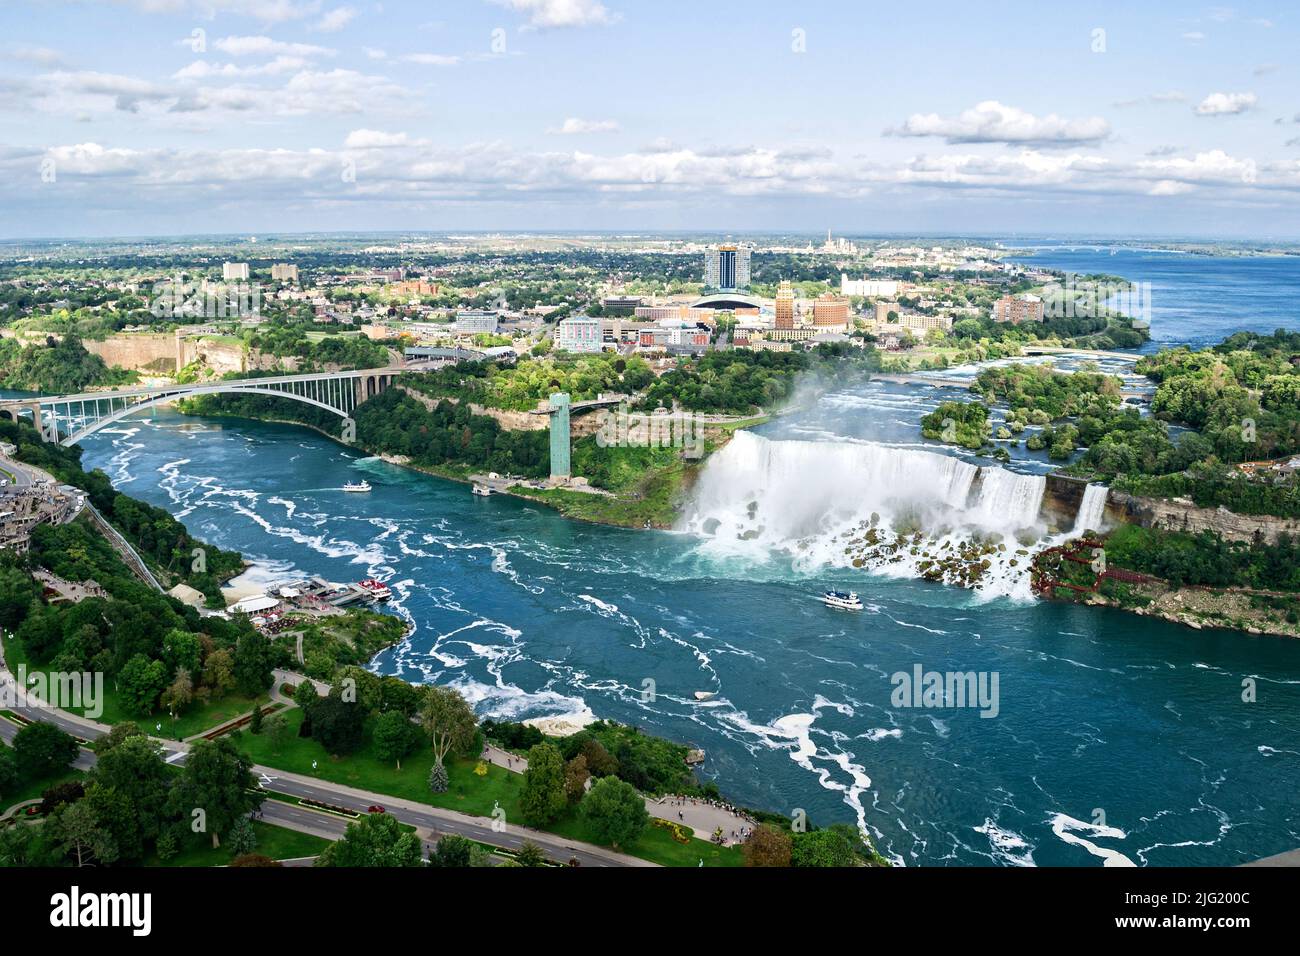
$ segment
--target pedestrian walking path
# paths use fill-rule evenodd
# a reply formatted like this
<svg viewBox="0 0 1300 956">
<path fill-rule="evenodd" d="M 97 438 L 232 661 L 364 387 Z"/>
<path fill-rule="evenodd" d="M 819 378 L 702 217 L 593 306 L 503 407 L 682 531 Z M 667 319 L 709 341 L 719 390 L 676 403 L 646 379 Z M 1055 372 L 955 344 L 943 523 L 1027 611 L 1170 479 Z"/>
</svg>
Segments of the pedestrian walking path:
<svg viewBox="0 0 1300 956">
<path fill-rule="evenodd" d="M 647 812 L 653 817 L 683 825 L 691 829 L 697 838 L 711 841 L 716 833 L 721 833 L 720 845 L 729 846 L 743 843 L 757 823 L 728 805 L 715 803 L 704 799 L 669 795 L 661 798 L 645 797 Z M 489 762 L 514 772 L 523 773 L 528 765 L 525 757 L 513 754 L 488 743 L 482 756 Z"/>
</svg>

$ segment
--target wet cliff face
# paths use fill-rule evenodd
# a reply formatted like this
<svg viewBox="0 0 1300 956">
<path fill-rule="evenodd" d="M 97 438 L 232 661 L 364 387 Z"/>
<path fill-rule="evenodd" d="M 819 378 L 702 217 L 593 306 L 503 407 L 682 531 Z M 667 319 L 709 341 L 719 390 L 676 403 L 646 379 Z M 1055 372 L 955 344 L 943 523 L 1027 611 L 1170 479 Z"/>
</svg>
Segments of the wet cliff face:
<svg viewBox="0 0 1300 956">
<path fill-rule="evenodd" d="M 1049 474 L 1046 478 L 1042 507 L 1044 520 L 1050 525 L 1063 529 L 1068 529 L 1073 525 L 1081 507 L 1088 483 L 1082 479 L 1056 474 Z"/>
<path fill-rule="evenodd" d="M 1187 499 L 1161 499 L 1140 497 L 1112 491 L 1107 508 L 1107 516 L 1116 521 L 1123 521 L 1164 530 L 1197 533 L 1204 530 L 1212 531 L 1225 539 L 1248 542 L 1260 540 L 1272 543 L 1282 534 L 1300 535 L 1300 520 L 1286 519 L 1269 516 L 1239 514 L 1222 509 L 1199 508 Z"/>
</svg>

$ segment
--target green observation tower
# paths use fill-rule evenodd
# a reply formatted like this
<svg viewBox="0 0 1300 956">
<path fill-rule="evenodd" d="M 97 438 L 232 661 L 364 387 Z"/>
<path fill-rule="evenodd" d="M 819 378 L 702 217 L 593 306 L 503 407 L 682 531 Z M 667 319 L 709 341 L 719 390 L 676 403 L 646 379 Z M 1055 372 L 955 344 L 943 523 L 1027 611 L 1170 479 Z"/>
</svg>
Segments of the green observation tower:
<svg viewBox="0 0 1300 956">
<path fill-rule="evenodd" d="M 561 479 L 567 481 L 571 475 L 570 434 L 570 396 L 566 393 L 555 393 L 550 396 L 550 475 L 552 480 Z"/>
</svg>

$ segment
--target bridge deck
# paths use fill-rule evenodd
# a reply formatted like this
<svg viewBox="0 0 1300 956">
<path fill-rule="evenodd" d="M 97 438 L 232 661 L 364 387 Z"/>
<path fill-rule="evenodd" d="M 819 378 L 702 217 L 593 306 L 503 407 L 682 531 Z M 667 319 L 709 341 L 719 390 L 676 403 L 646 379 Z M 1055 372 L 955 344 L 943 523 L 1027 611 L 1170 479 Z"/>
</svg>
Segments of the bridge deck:
<svg viewBox="0 0 1300 956">
<path fill-rule="evenodd" d="M 364 370 L 325 372 L 243 379 L 219 380 L 164 386 L 147 386 L 122 388 L 55 396 L 36 396 L 20 399 L 0 400 L 0 405 L 63 404 L 73 402 L 92 402 L 96 400 L 148 397 L 163 395 L 216 386 L 229 387 L 249 386 L 254 387 L 348 379 L 383 374 L 395 375 L 401 372 L 401 368 L 391 367 Z"/>
</svg>

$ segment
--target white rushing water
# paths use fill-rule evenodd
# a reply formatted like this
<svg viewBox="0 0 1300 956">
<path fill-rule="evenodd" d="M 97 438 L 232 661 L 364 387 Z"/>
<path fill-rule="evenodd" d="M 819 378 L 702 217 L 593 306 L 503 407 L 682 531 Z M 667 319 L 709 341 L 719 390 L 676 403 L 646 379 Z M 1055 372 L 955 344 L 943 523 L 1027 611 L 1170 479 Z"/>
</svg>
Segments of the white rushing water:
<svg viewBox="0 0 1300 956">
<path fill-rule="evenodd" d="M 1102 527 L 1104 516 L 1104 511 L 1110 489 L 1105 485 L 1089 483 L 1086 487 L 1076 518 L 1073 530 L 1073 534 L 1077 536 L 1088 530 L 1099 531 Z"/>
<path fill-rule="evenodd" d="M 791 554 L 805 568 L 851 565 L 898 576 L 924 576 L 941 559 L 947 568 L 961 549 L 977 546 L 987 549 L 974 560 L 987 562 L 978 590 L 1028 597 L 1028 547 L 1044 536 L 1039 514 L 1046 482 L 1043 476 L 1017 474 L 998 467 L 980 468 L 951 456 L 870 443 L 775 441 L 743 431 L 709 461 L 697 485 L 681 529 L 704 536 L 703 552 L 713 557 L 760 559 L 773 551 Z M 950 583 L 964 583 L 945 573 Z"/>
</svg>

